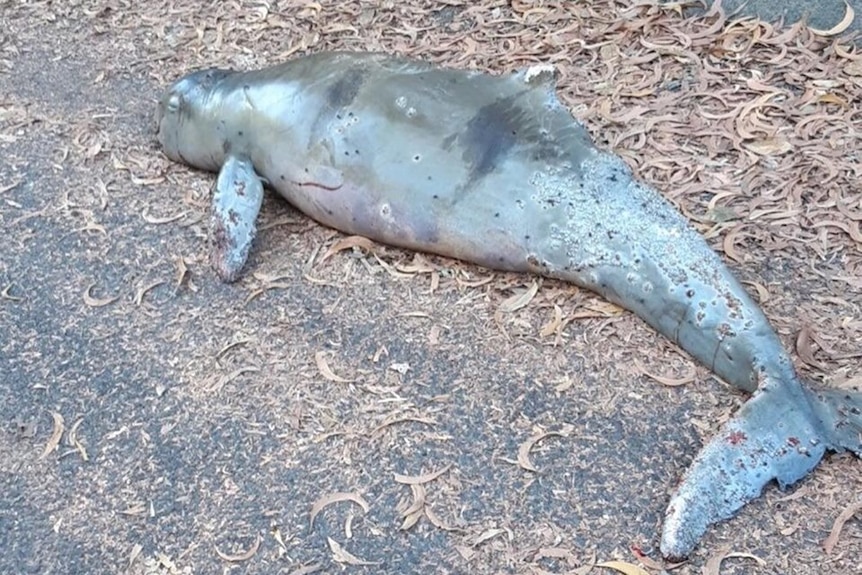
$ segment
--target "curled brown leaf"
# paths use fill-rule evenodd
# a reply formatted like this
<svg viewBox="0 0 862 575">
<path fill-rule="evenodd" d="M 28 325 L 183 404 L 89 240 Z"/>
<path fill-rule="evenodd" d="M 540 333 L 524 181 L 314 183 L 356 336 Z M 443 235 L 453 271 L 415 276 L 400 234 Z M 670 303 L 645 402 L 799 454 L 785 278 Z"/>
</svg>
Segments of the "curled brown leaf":
<svg viewBox="0 0 862 575">
<path fill-rule="evenodd" d="M 353 502 L 357 505 L 366 513 L 369 511 L 370 507 L 368 503 L 360 494 L 352 492 L 335 492 L 320 497 L 312 506 L 309 518 L 309 528 L 313 528 L 314 522 L 317 515 L 326 507 L 335 503 L 347 501 Z"/>
</svg>

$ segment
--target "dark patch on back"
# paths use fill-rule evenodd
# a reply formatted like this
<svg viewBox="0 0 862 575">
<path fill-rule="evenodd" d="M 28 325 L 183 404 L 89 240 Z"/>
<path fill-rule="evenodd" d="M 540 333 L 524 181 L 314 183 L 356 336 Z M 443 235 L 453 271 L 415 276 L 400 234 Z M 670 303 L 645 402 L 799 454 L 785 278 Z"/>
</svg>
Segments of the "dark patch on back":
<svg viewBox="0 0 862 575">
<path fill-rule="evenodd" d="M 547 121 L 541 120 L 549 111 L 540 109 L 525 109 L 519 103 L 523 98 L 524 92 L 499 99 L 481 108 L 468 123 L 464 132 L 447 137 L 444 141 L 444 148 L 450 149 L 456 139 L 463 149 L 463 159 L 470 167 L 468 178 L 463 187 L 464 193 L 479 180 L 494 171 L 516 145 L 528 154 L 524 159 L 539 162 L 556 162 L 567 153 L 556 137 L 561 133 L 566 136 L 574 122 L 570 115 L 565 117 L 565 124 L 551 122 L 547 129 L 542 127 Z"/>
<path fill-rule="evenodd" d="M 350 106 L 356 98 L 365 80 L 367 70 L 362 66 L 356 66 L 346 71 L 335 83 L 328 87 L 323 95 L 323 103 L 312 127 L 311 136 L 313 140 L 332 120 L 338 116 L 339 112 Z"/>
<path fill-rule="evenodd" d="M 335 84 L 328 88 L 325 96 L 326 106 L 332 111 L 343 109 L 351 104 L 358 94 L 365 79 L 365 68 L 357 67 L 348 70 L 343 77 L 338 80 Z"/>
<path fill-rule="evenodd" d="M 465 130 L 458 139 L 463 147 L 463 159 L 471 165 L 467 186 L 471 185 L 494 170 L 498 163 L 516 144 L 524 115 L 524 111 L 513 102 L 511 96 L 497 100 L 481 108 L 478 112 L 468 123 Z"/>
</svg>

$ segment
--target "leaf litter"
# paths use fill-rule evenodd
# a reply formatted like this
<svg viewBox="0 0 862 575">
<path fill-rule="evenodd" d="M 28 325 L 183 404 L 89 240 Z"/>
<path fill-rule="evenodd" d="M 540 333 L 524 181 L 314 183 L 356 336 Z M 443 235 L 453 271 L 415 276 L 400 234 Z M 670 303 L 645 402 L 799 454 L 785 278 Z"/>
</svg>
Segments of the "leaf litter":
<svg viewBox="0 0 862 575">
<path fill-rule="evenodd" d="M 530 453 L 534 446 L 541 441 L 549 437 L 569 437 L 573 429 L 571 425 L 566 429 L 559 431 L 542 432 L 534 435 L 529 438 L 520 445 L 518 449 L 517 460 L 518 466 L 525 470 L 537 473 L 539 471 L 530 460 Z"/>
<path fill-rule="evenodd" d="M 765 561 L 756 555 L 749 553 L 731 551 L 729 546 L 724 546 L 709 558 L 704 566 L 702 571 L 703 575 L 721 575 L 721 565 L 725 560 L 735 558 L 747 559 L 753 561 L 759 566 L 763 567 L 767 565 Z"/>
<path fill-rule="evenodd" d="M 411 476 L 395 473 L 394 480 L 398 483 L 409 486 L 411 491 L 411 499 L 409 503 L 403 503 L 398 504 L 398 510 L 402 517 L 401 530 L 407 531 L 417 524 L 422 517 L 426 517 L 434 526 L 447 531 L 457 530 L 448 525 L 427 506 L 427 491 L 424 484 L 432 482 L 442 476 L 450 470 L 452 465 L 448 464 L 439 470 L 415 476 Z"/>
<path fill-rule="evenodd" d="M 313 504 L 309 516 L 309 529 L 313 528 L 315 519 L 320 512 L 326 507 L 333 504 L 346 501 L 353 502 L 362 509 L 364 513 L 368 513 L 370 506 L 368 503 L 360 494 L 351 492 L 337 492 L 322 496 Z"/>
<path fill-rule="evenodd" d="M 762 266 L 769 258 L 790 261 L 804 274 L 824 264 L 832 267 L 823 282 L 823 291 L 858 294 L 862 288 L 862 247 L 858 226 L 862 195 L 859 188 L 860 106 L 862 99 L 862 63 L 855 47 L 835 37 L 844 22 L 829 30 L 812 30 L 800 24 L 783 29 L 755 20 L 731 21 L 715 7 L 702 18 L 677 19 L 684 3 L 633 2 L 624 7 L 625 19 L 614 14 L 621 6 L 603 2 L 583 3 L 484 2 L 473 9 L 457 6 L 449 23 L 442 23 L 438 14 L 448 3 L 405 2 L 409 17 L 383 2 L 376 5 L 360 2 L 257 4 L 238 11 L 229 3 L 218 4 L 203 12 L 193 3 L 182 1 L 163 6 L 171 24 L 155 9 L 142 16 L 129 9 L 109 12 L 105 20 L 120 31 L 146 22 L 163 48 L 152 74 L 162 82 L 182 68 L 228 64 L 245 68 L 273 63 L 301 53 L 323 49 L 371 49 L 417 56 L 438 63 L 503 72 L 536 62 L 552 62 L 558 67 L 561 98 L 581 117 L 598 141 L 620 153 L 641 177 L 667 193 L 698 223 L 708 215 L 698 209 L 708 197 L 714 214 L 734 214 L 732 226 L 715 229 L 712 244 L 736 262 Z M 862 334 L 862 324 L 831 319 L 831 303 L 811 308 L 825 317 L 816 330 L 838 347 L 838 355 L 821 359 L 829 368 L 856 366 L 854 358 L 839 359 Z M 600 302 L 565 316 L 558 312 L 536 331 L 549 336 L 574 319 L 598 322 L 620 313 L 619 308 Z M 80 141 L 80 154 L 95 159 L 115 150 L 95 132 Z M 165 179 L 147 167 L 130 175 L 135 185 L 152 185 Z M 793 314 L 772 314 L 783 333 L 799 333 Z M 508 276 L 499 274 L 478 281 L 503 293 Z M 119 54 L 107 54 L 110 67 L 127 68 Z M 320 374 L 351 381 L 333 373 L 324 355 Z M 521 308 L 541 303 L 544 293 L 535 293 Z M 447 276 L 432 275 L 438 283 L 447 283 Z M 151 223 L 163 223 L 144 212 Z"/>
<path fill-rule="evenodd" d="M 340 376 L 333 372 L 333 371 L 329 364 L 327 357 L 327 352 L 319 351 L 314 354 L 315 362 L 320 373 L 323 378 L 329 381 L 337 383 L 352 383 L 356 381 L 355 379 L 348 379 Z"/>
<path fill-rule="evenodd" d="M 839 539 L 845 524 L 856 514 L 862 512 L 862 499 L 846 508 L 838 515 L 828 536 L 823 542 L 823 547 L 827 555 L 831 555 Z"/>
<path fill-rule="evenodd" d="M 597 563 L 596 567 L 608 569 L 621 573 L 624 575 L 650 575 L 647 571 L 636 565 L 621 561 L 610 561 L 606 562 Z"/>
<path fill-rule="evenodd" d="M 228 553 L 222 552 L 217 546 L 215 549 L 217 555 L 223 560 L 228 562 L 235 563 L 246 561 L 255 556 L 261 544 L 261 539 L 260 535 L 257 535 L 253 544 L 247 550 L 234 553 Z"/>
<path fill-rule="evenodd" d="M 63 416 L 56 412 L 52 412 L 53 426 L 51 435 L 46 444 L 39 459 L 43 459 L 55 450 L 60 444 L 65 428 Z"/>
<path fill-rule="evenodd" d="M 378 565 L 381 563 L 364 560 L 347 551 L 340 543 L 330 537 L 327 537 L 327 542 L 331 551 L 333 560 L 339 563 L 343 563 L 349 565 L 359 566 L 368 565 Z"/>
</svg>

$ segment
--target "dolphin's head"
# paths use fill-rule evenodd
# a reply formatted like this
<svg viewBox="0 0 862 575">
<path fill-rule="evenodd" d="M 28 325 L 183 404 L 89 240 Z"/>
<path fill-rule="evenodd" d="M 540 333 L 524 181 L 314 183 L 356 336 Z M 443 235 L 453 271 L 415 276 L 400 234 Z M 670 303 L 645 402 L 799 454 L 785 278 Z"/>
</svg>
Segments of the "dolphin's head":
<svg viewBox="0 0 862 575">
<path fill-rule="evenodd" d="M 183 77 L 174 83 L 167 89 L 158 102 L 156 113 L 157 138 L 165 154 L 173 160 L 204 169 L 216 170 L 221 165 L 223 152 L 221 140 L 218 136 L 218 106 L 217 87 L 222 80 L 232 74 L 230 70 L 208 69 L 194 72 Z"/>
</svg>

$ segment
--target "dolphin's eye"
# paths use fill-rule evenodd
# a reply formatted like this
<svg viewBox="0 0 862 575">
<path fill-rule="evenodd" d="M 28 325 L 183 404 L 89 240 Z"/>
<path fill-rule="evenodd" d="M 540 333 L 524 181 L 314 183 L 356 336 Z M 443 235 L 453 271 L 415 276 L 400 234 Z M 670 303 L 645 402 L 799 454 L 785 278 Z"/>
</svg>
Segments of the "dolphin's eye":
<svg viewBox="0 0 862 575">
<path fill-rule="evenodd" d="M 168 99 L 167 104 L 167 110 L 172 113 L 178 112 L 181 106 L 182 100 L 180 94 L 171 94 Z"/>
</svg>

